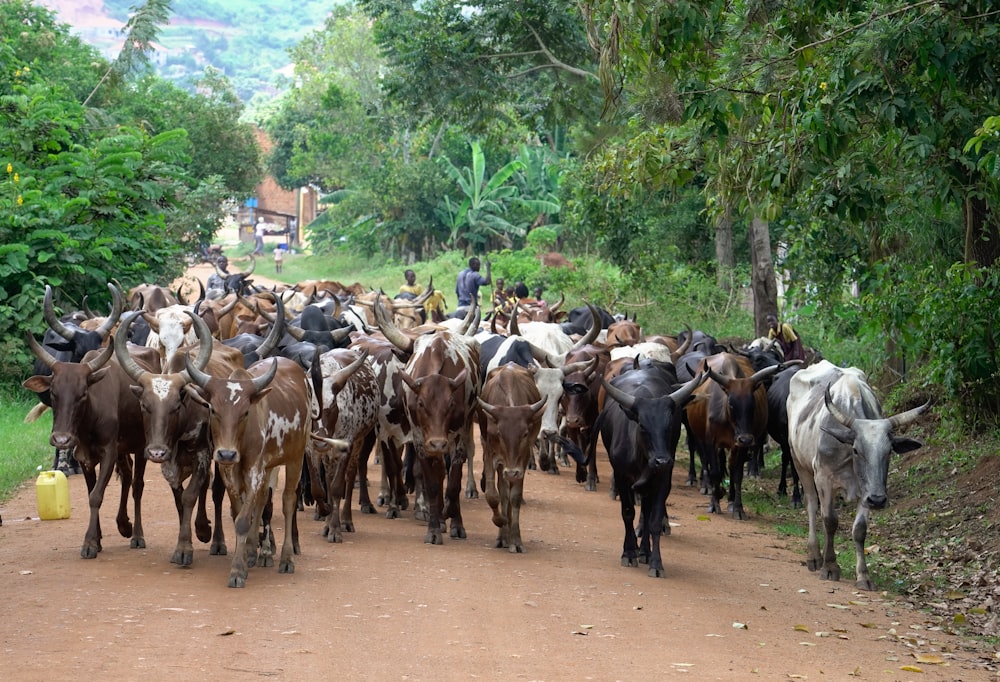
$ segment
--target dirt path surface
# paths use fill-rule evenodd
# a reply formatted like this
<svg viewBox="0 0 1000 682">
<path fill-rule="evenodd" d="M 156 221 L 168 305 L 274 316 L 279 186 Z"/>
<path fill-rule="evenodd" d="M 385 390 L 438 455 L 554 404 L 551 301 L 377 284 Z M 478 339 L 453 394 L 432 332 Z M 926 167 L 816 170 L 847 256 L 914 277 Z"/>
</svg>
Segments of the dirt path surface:
<svg viewBox="0 0 1000 682">
<path fill-rule="evenodd" d="M 697 680 L 985 680 L 997 678 L 958 639 L 932 627 L 921 613 L 879 594 L 856 593 L 851 583 L 823 583 L 802 566 L 802 539 L 780 539 L 756 523 L 705 514 L 705 498 L 683 484 L 679 465 L 669 507 L 674 532 L 663 540 L 666 579 L 647 578 L 646 569 L 620 567 L 622 528 L 619 506 L 604 493 L 585 493 L 566 469 L 561 476 L 528 471 L 521 527 L 527 551 L 519 556 L 493 547 L 495 535 L 485 498 L 462 501 L 469 538 L 434 546 L 423 544 L 424 526 L 407 511 L 397 520 L 355 513 L 356 531 L 342 544 L 327 544 L 310 509 L 299 515 L 303 547 L 293 575 L 281 575 L 273 568 L 252 568 L 246 589 L 226 588 L 230 557 L 209 556 L 207 545 L 196 542 L 194 566 L 184 570 L 168 563 L 178 528 L 172 500 L 156 465 L 148 466 L 143 511 L 147 549 L 132 549 L 114 530 L 118 482 L 111 482 L 103 511 L 104 551 L 93 561 L 78 557 L 88 514 L 83 476 L 70 477 L 71 518 L 39 522 L 32 485 L 3 506 L 0 533 L 0 585 L 5 603 L 0 629 L 0 680 L 271 678 L 295 680 L 321 675 L 350 679 L 411 680 L 628 680 L 670 678 Z M 225 529 L 230 552 L 235 542 L 227 505 Z M 606 458 L 601 458 L 601 491 L 610 479 Z M 285 524 L 276 510 L 275 525 L 279 543 Z M 379 469 L 372 463 L 368 476 L 377 483 Z"/>
</svg>

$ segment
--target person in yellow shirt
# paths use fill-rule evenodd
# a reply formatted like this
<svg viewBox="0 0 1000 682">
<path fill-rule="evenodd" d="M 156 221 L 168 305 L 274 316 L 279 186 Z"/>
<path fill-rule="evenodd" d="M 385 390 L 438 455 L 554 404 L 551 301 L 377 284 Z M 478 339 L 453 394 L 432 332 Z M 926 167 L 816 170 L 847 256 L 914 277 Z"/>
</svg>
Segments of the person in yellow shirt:
<svg viewBox="0 0 1000 682">
<path fill-rule="evenodd" d="M 795 360 L 805 360 L 804 348 L 800 337 L 791 325 L 787 323 L 779 323 L 775 314 L 769 314 L 765 317 L 768 328 L 768 339 L 776 339 L 783 352 L 784 361 Z"/>
</svg>

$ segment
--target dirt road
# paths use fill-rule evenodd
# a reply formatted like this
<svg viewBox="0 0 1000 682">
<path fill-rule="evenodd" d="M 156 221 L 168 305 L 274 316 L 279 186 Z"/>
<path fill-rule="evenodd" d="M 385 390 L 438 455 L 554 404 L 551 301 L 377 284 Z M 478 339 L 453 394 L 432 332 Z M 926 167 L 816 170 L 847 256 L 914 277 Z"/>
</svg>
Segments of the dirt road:
<svg viewBox="0 0 1000 682">
<path fill-rule="evenodd" d="M 0 680 L 271 678 L 297 680 L 316 676 L 384 680 L 633 680 L 677 677 L 692 680 L 985 680 L 997 678 L 960 641 L 927 623 L 923 614 L 880 594 L 856 593 L 851 583 L 823 583 L 802 566 L 802 538 L 780 539 L 756 524 L 705 514 L 705 498 L 682 484 L 680 465 L 670 503 L 673 534 L 663 539 L 666 579 L 647 578 L 646 570 L 620 567 L 622 528 L 619 506 L 604 493 L 586 493 L 565 469 L 561 477 L 529 471 L 522 525 L 527 552 L 519 556 L 493 547 L 495 533 L 484 498 L 462 501 L 469 537 L 436 546 L 423 544 L 424 528 L 408 510 L 401 519 L 355 514 L 358 530 L 343 544 L 327 544 L 310 509 L 299 515 L 303 547 L 293 575 L 279 575 L 274 568 L 252 568 L 246 589 L 226 588 L 230 557 L 209 556 L 207 545 L 196 542 L 194 567 L 182 570 L 168 562 L 178 528 L 172 501 L 156 465 L 148 466 L 143 510 L 148 548 L 134 551 L 114 530 L 113 509 L 104 507 L 104 550 L 95 561 L 78 557 L 87 518 L 83 477 L 70 477 L 72 516 L 68 520 L 38 521 L 33 487 L 28 487 L 2 508 L 0 584 L 5 603 L 0 628 Z M 603 491 L 610 473 L 603 457 L 600 470 Z M 233 526 L 227 517 L 226 533 L 232 550 Z M 113 505 L 117 495 L 113 481 L 106 499 Z M 279 513 L 274 520 L 280 537 L 284 525 Z M 372 464 L 369 478 L 378 481 L 378 469 Z"/>
</svg>

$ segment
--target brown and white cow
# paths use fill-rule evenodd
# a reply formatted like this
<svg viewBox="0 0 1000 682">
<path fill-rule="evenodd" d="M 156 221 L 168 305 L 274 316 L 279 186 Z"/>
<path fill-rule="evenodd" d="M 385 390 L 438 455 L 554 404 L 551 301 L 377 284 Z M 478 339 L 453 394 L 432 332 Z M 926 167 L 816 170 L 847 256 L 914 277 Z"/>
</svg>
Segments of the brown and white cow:
<svg viewBox="0 0 1000 682">
<path fill-rule="evenodd" d="M 466 533 L 461 515 L 460 500 L 464 463 L 469 459 L 470 467 L 474 446 L 472 428 L 480 385 L 479 345 L 474 338 L 465 334 L 444 330 L 419 335 L 414 338 L 406 335 L 391 323 L 382 307 L 376 303 L 376 321 L 385 336 L 408 356 L 407 366 L 401 376 L 406 386 L 404 402 L 413 431 L 416 457 L 428 502 L 429 519 L 425 542 L 431 544 L 443 544 L 443 526 L 445 519 L 451 519 L 451 538 L 466 538 Z M 473 305 L 468 318 L 477 317 L 477 311 Z M 447 490 L 442 488 L 447 477 Z"/>
<path fill-rule="evenodd" d="M 93 559 L 103 549 L 99 513 L 112 472 L 117 469 L 122 481 L 122 490 L 117 519 L 119 534 L 131 540 L 131 548 L 145 547 L 141 515 L 144 463 L 141 457 L 145 444 L 138 401 L 130 390 L 128 377 L 113 357 L 114 347 L 110 344 L 101 350 L 88 352 L 79 363 L 58 361 L 29 334 L 28 343 L 34 353 L 51 371 L 51 376 L 35 375 L 24 381 L 24 387 L 37 393 L 48 390 L 52 401 L 53 421 L 50 444 L 59 449 L 74 450 L 74 457 L 82 466 L 89 494 L 90 518 L 81 551 L 82 558 Z M 130 344 L 126 352 L 151 370 L 158 369 L 158 354 Z M 135 525 L 129 521 L 126 506 L 128 490 L 131 484 L 135 509 Z M 131 457 L 137 455 L 135 482 Z"/>
<path fill-rule="evenodd" d="M 210 555 L 225 555 L 227 551 L 221 520 L 224 489 L 217 478 L 213 491 L 215 530 L 209 523 L 206 507 L 207 490 L 211 479 L 212 462 L 207 430 L 209 411 L 185 389 L 191 378 L 183 365 L 188 352 L 197 352 L 193 365 L 200 370 L 224 376 L 243 365 L 241 356 L 213 339 L 205 322 L 192 312 L 188 312 L 199 340 L 195 346 L 184 347 L 163 370 L 151 371 L 131 362 L 122 352 L 130 327 L 140 312 L 127 315 L 115 336 L 115 350 L 120 363 L 133 382 L 132 391 L 140 402 L 146 441 L 144 459 L 160 465 L 160 472 L 172 490 L 178 513 L 179 527 L 177 543 L 169 561 L 181 566 L 190 566 L 193 560 L 192 521 L 193 514 L 196 534 L 201 542 L 210 542 Z"/>
<path fill-rule="evenodd" d="M 305 372 L 298 364 L 285 358 L 262 360 L 245 369 L 237 369 L 226 377 L 215 377 L 198 370 L 185 355 L 187 371 L 191 377 L 196 395 L 210 411 L 209 428 L 213 445 L 213 459 L 219 466 L 233 512 L 237 540 L 228 583 L 229 587 L 245 587 L 249 565 L 273 565 L 271 528 L 265 527 L 258 558 L 258 529 L 270 489 L 276 486 L 279 468 L 284 467 L 284 487 L 282 493 L 282 507 L 285 523 L 285 531 L 278 568 L 280 573 L 294 573 L 293 554 L 298 552 L 296 511 L 297 491 L 312 423 L 311 408 L 311 392 Z"/>
<path fill-rule="evenodd" d="M 512 362 L 490 371 L 479 399 L 479 422 L 483 447 L 483 489 L 492 511 L 492 521 L 499 529 L 495 547 L 507 547 L 512 554 L 524 552 L 519 519 L 523 496 L 524 478 L 541 425 L 541 412 L 546 404 L 535 384 L 535 379 L 532 371 Z"/>
<path fill-rule="evenodd" d="M 330 543 L 343 541 L 342 532 L 354 532 L 351 504 L 354 484 L 360 462 L 373 447 L 379 407 L 378 388 L 372 366 L 366 363 L 367 353 L 346 349 L 333 349 L 315 358 L 310 366 L 310 377 L 316 402 L 314 413 L 319 415 L 313 431 L 320 442 L 312 441 L 306 452 L 313 497 L 316 501 L 319 515 L 328 517 L 322 533 Z M 327 438 L 349 443 L 349 451 L 342 457 L 339 449 L 332 447 Z M 367 499 L 367 486 L 363 485 L 363 495 Z"/>
</svg>

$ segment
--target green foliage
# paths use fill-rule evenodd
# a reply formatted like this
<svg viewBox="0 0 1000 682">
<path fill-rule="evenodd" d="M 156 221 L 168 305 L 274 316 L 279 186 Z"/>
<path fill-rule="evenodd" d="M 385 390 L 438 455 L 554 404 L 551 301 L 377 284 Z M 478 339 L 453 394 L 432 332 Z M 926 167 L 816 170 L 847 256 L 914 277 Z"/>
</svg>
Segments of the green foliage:
<svg viewBox="0 0 1000 682">
<path fill-rule="evenodd" d="M 0 460 L 0 503 L 6 501 L 26 479 L 34 475 L 39 467 L 50 469 L 54 450 L 47 444 L 52 423 L 50 411 L 31 424 L 23 423 L 24 417 L 36 402 L 35 397 L 16 384 L 0 384 L 0 441 L 3 445 L 3 456 Z"/>
<path fill-rule="evenodd" d="M 870 292 L 862 300 L 866 324 L 861 332 L 877 348 L 883 348 L 885 336 L 892 338 L 906 359 L 920 365 L 924 381 L 938 384 L 970 423 L 996 425 L 1000 407 L 1000 312 L 997 306 L 995 293 L 1000 282 L 1000 268 L 979 268 L 967 264 L 911 266 L 890 262 L 877 267 Z"/>
</svg>

